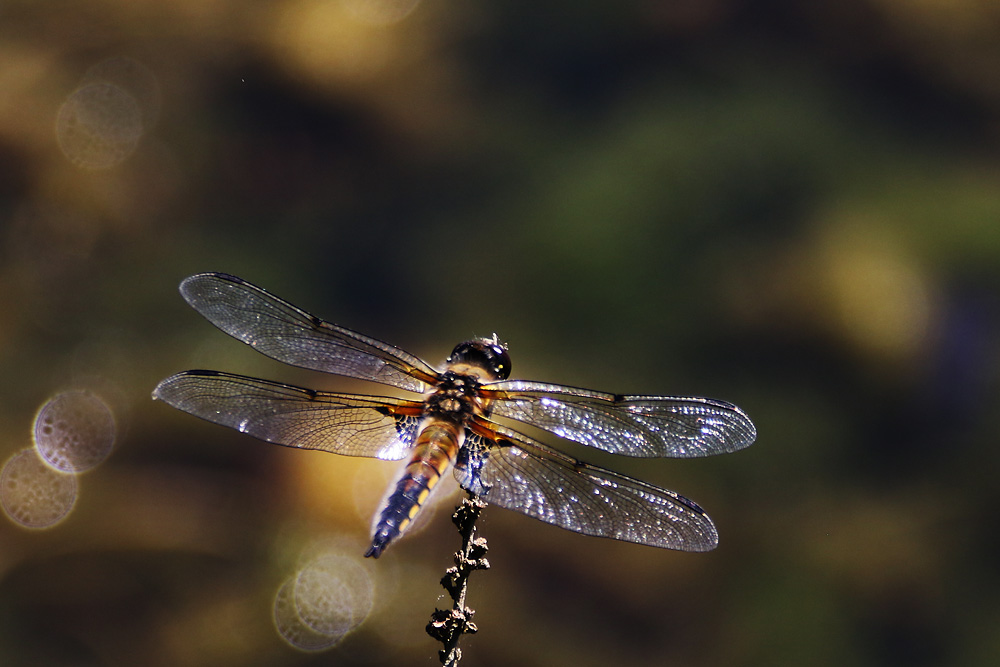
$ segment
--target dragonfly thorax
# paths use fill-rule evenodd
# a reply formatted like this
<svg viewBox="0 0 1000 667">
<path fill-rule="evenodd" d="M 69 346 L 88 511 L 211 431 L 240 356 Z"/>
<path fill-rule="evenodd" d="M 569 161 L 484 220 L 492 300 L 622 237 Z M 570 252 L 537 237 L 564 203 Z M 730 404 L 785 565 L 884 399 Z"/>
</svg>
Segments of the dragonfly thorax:
<svg viewBox="0 0 1000 667">
<path fill-rule="evenodd" d="M 437 417 L 444 417 L 450 421 L 463 423 L 473 415 L 482 412 L 481 398 L 479 394 L 480 380 L 474 375 L 468 375 L 449 370 L 441 374 L 435 388 L 425 397 L 425 414 Z"/>
</svg>

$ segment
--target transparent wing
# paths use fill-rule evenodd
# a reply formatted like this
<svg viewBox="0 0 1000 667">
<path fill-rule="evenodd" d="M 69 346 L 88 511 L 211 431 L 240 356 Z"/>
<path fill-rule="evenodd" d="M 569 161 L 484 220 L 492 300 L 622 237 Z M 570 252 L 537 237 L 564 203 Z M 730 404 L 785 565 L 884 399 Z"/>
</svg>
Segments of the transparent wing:
<svg viewBox="0 0 1000 667">
<path fill-rule="evenodd" d="M 484 385 L 493 399 L 492 414 L 516 420 L 597 449 L 628 456 L 690 458 L 736 451 L 750 445 L 756 437 L 756 429 L 747 415 L 735 405 L 722 401 L 702 398 L 617 395 L 544 383 L 519 381 L 503 381 Z"/>
<path fill-rule="evenodd" d="M 491 424 L 489 433 L 479 424 L 476 431 L 467 431 L 466 441 L 456 464 L 455 474 L 462 487 L 478 495 L 486 502 L 516 511 L 575 532 L 653 546 L 688 551 L 707 551 L 717 547 L 718 536 L 712 521 L 697 504 L 675 493 L 608 470 L 586 464 L 548 448 L 520 434 Z"/>
<path fill-rule="evenodd" d="M 420 403 L 388 398 L 321 392 L 265 380 L 213 371 L 193 370 L 174 375 L 162 381 L 153 391 L 153 398 L 161 400 L 176 408 L 212 422 L 233 428 L 265 441 L 291 447 L 321 450 L 345 455 L 397 460 L 406 456 L 414 441 L 419 423 Z"/>
<path fill-rule="evenodd" d="M 186 278 L 180 285 L 181 294 L 190 305 L 217 327 L 269 357 L 292 365 L 339 375 L 373 381 L 416 392 L 423 392 L 438 374 L 420 359 L 388 344 L 324 321 L 265 291 L 237 277 L 221 273 L 203 273 Z"/>
</svg>

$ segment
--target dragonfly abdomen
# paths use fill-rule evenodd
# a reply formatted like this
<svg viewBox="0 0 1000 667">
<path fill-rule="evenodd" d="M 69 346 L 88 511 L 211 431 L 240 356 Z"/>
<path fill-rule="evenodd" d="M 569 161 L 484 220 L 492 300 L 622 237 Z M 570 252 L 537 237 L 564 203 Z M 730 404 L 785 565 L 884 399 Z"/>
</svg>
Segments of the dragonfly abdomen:
<svg viewBox="0 0 1000 667">
<path fill-rule="evenodd" d="M 437 419 L 429 421 L 420 431 L 415 442 L 413 455 L 385 503 L 373 532 L 372 543 L 365 556 L 377 558 L 388 545 L 402 534 L 416 516 L 441 477 L 456 459 L 461 443 L 460 437 L 461 427 L 446 420 Z"/>
</svg>

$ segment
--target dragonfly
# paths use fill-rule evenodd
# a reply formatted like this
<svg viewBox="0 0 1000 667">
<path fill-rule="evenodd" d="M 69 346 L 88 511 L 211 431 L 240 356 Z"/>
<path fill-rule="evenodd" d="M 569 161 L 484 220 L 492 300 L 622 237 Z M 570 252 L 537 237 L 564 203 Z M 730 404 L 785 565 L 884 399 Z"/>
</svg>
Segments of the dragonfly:
<svg viewBox="0 0 1000 667">
<path fill-rule="evenodd" d="M 410 398 L 328 392 L 214 370 L 189 370 L 160 381 L 152 396 L 180 410 L 273 444 L 390 461 L 409 459 L 375 517 L 370 547 L 364 555 L 376 558 L 408 528 L 441 477 L 451 468 L 461 488 L 487 502 L 575 532 L 657 547 L 696 552 L 712 550 L 719 543 L 716 527 L 701 506 L 679 494 L 574 458 L 496 421 L 517 421 L 585 446 L 623 456 L 691 458 L 737 451 L 753 443 L 757 431 L 747 414 L 731 403 L 706 398 L 612 394 L 555 384 L 510 379 L 511 361 L 507 346 L 494 337 L 469 340 L 456 346 L 441 370 L 394 346 L 321 319 L 240 278 L 224 273 L 202 273 L 185 278 L 179 288 L 184 299 L 212 324 L 266 356 L 297 367 L 378 383 L 411 393 Z"/>
</svg>

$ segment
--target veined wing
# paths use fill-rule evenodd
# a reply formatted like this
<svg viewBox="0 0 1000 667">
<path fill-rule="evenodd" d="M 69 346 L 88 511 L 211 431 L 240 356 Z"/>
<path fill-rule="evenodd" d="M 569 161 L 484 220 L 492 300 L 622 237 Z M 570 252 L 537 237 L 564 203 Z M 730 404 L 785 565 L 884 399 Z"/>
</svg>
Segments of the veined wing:
<svg viewBox="0 0 1000 667">
<path fill-rule="evenodd" d="M 653 546 L 688 551 L 706 551 L 717 547 L 717 531 L 711 520 L 697 504 L 675 493 L 608 470 L 580 462 L 517 433 L 491 424 L 488 431 L 483 424 L 477 424 L 468 433 L 454 472 L 462 487 L 478 495 L 486 502 L 516 511 L 575 532 Z"/>
<path fill-rule="evenodd" d="M 265 355 L 285 363 L 309 369 L 377 382 L 416 392 L 424 392 L 437 375 L 436 371 L 420 359 L 388 344 L 322 320 L 240 278 L 222 273 L 204 273 L 187 277 L 180 285 L 181 294 L 187 302 L 214 325 Z"/>
<path fill-rule="evenodd" d="M 212 422 L 233 428 L 265 441 L 291 447 L 321 450 L 345 455 L 397 460 L 407 455 L 416 436 L 422 403 L 389 398 L 322 392 L 250 377 L 205 370 L 194 370 L 177 374 L 162 381 L 153 391 L 153 398 L 161 400 L 176 408 Z"/>
<path fill-rule="evenodd" d="M 702 398 L 618 395 L 545 383 L 518 381 L 503 381 L 483 385 L 494 401 L 491 413 L 543 429 L 561 437 L 612 453 L 636 457 L 658 457 L 691 458 L 735 451 L 751 445 L 756 436 L 756 429 L 747 415 L 735 405 L 722 401 Z"/>
</svg>

